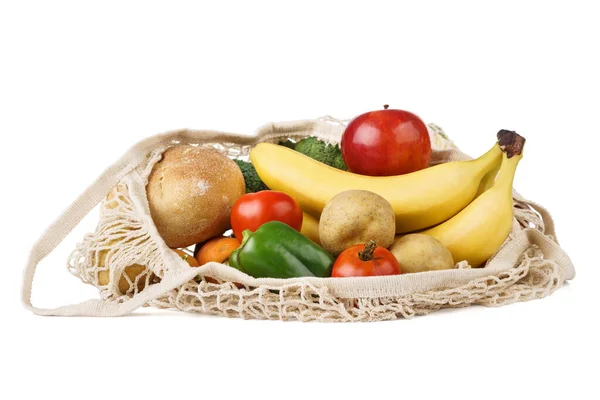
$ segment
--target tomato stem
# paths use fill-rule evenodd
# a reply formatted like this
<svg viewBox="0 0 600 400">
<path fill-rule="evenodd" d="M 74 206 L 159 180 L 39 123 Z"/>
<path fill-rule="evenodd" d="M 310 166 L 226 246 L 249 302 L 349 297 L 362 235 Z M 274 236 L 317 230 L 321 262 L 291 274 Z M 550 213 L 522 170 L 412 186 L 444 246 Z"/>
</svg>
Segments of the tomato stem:
<svg viewBox="0 0 600 400">
<path fill-rule="evenodd" d="M 374 256 L 374 252 L 377 246 L 375 241 L 374 240 L 370 240 L 366 245 L 365 243 L 365 248 L 358 253 L 359 258 L 363 261 L 369 261 L 373 260 Z"/>
</svg>

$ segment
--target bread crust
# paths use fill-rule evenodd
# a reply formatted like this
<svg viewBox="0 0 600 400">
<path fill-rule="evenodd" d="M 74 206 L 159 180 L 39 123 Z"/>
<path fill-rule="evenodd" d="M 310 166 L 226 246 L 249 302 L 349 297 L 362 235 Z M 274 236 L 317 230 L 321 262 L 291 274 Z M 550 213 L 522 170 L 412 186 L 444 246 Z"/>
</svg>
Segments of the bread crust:
<svg viewBox="0 0 600 400">
<path fill-rule="evenodd" d="M 166 150 L 161 161 L 155 165 L 150 175 L 146 189 L 151 215 L 159 233 L 170 248 L 186 247 L 221 234 L 230 228 L 230 213 L 233 205 L 245 192 L 245 185 L 242 173 L 236 164 L 226 156 L 214 150 L 188 146 L 176 146 Z"/>
</svg>

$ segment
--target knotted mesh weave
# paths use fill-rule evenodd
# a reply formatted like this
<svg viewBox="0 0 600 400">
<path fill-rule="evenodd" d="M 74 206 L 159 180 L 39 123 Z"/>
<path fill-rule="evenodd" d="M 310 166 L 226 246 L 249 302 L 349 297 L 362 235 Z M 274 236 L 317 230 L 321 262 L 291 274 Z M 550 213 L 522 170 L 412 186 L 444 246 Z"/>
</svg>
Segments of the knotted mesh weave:
<svg viewBox="0 0 600 400">
<path fill-rule="evenodd" d="M 328 287 L 305 281 L 278 282 L 272 285 L 252 285 L 253 279 L 247 279 L 245 283 L 227 281 L 217 276 L 199 276 L 147 303 L 146 306 L 245 318 L 315 321 L 380 321 L 426 314 L 446 307 L 462 307 L 474 304 L 494 306 L 545 297 L 561 286 L 564 279 L 556 262 L 546 259 L 538 247 L 531 244 L 521 256 L 514 267 L 472 280 L 462 285 L 397 296 L 356 297 L 352 298 L 335 296 Z M 137 168 L 134 175 L 125 177 L 102 202 L 97 230 L 86 235 L 76 247 L 68 260 L 68 270 L 86 283 L 98 288 L 101 298 L 109 301 L 122 302 L 134 296 L 163 278 L 167 268 L 157 242 L 161 240 L 146 209 L 145 186 L 152 167 L 159 160 L 165 148 L 153 150 L 145 163 Z M 545 232 L 544 221 L 537 212 L 515 195 L 513 228 L 507 242 L 515 240 L 515 236 L 522 228 L 532 228 Z M 253 146 L 245 144 L 208 142 L 186 143 L 175 141 L 170 145 L 191 145 L 211 148 L 231 157 L 247 157 Z M 456 148 L 439 127 L 429 125 L 434 151 Z M 299 140 L 302 136 L 280 133 L 263 136 L 260 141 L 276 142 L 288 138 Z M 316 135 L 331 143 L 339 142 L 339 137 L 326 134 Z M 326 117 L 322 120 L 342 126 L 345 122 Z M 459 262 L 456 268 L 463 269 L 471 268 L 464 262 Z M 222 264 L 220 270 L 231 268 Z"/>
</svg>

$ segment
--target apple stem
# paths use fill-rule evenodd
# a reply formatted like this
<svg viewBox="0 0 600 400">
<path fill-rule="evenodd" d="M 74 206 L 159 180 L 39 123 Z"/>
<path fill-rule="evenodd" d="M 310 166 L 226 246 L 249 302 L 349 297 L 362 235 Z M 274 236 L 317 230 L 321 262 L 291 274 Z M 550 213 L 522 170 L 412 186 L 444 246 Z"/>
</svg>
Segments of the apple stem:
<svg viewBox="0 0 600 400">
<path fill-rule="evenodd" d="M 374 257 L 374 252 L 377 247 L 376 242 L 372 240 L 371 240 L 366 244 L 364 249 L 358 253 L 359 258 L 363 261 L 369 261 L 373 259 Z"/>
<path fill-rule="evenodd" d="M 383 107 L 386 111 L 389 107 L 389 105 L 388 104 L 384 104 Z"/>
</svg>

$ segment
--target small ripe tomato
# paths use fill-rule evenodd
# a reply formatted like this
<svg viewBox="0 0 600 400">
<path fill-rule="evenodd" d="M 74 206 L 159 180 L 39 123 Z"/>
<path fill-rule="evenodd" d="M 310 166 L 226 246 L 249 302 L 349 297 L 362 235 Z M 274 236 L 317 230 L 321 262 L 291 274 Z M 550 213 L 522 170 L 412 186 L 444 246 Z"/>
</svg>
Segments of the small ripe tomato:
<svg viewBox="0 0 600 400">
<path fill-rule="evenodd" d="M 302 211 L 298 203 L 286 193 L 276 191 L 266 190 L 255 193 L 246 194 L 242 196 L 237 200 L 232 209 L 230 218 L 235 237 L 241 240 L 243 231 L 249 229 L 254 232 L 262 225 L 267 222 L 274 221 L 279 221 L 284 223 L 299 231 L 301 230 L 303 216 Z"/>
<path fill-rule="evenodd" d="M 377 246 L 373 240 L 366 244 L 359 244 L 351 247 L 342 252 L 338 257 L 335 262 L 332 269 L 332 277 L 347 277 L 370 276 L 396 275 L 401 273 L 401 266 L 393 254 L 384 247 Z"/>
</svg>

